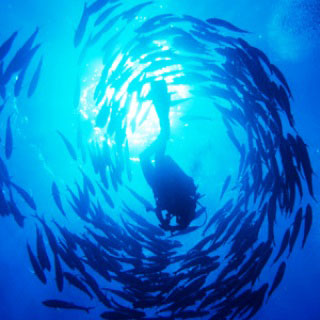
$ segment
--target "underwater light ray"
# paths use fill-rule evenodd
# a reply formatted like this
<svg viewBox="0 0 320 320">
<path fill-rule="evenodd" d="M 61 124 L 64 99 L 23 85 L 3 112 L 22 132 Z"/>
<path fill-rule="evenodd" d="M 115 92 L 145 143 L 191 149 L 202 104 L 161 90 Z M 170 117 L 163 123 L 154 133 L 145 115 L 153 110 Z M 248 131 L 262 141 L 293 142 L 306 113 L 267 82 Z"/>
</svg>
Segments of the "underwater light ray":
<svg viewBox="0 0 320 320">
<path fill-rule="evenodd" d="M 284 274 L 286 265 L 282 256 L 287 248 L 291 254 L 304 222 L 304 245 L 312 223 L 312 206 L 313 188 L 312 179 L 313 171 L 306 146 L 296 131 L 290 107 L 290 89 L 283 75 L 260 50 L 253 47 L 234 32 L 246 32 L 225 21 L 216 18 L 205 21 L 189 16 L 177 17 L 171 13 L 148 18 L 138 26 L 126 41 L 123 37 L 124 32 L 114 35 L 109 45 L 116 43 L 120 51 L 100 52 L 104 57 L 94 76 L 82 88 L 79 113 L 91 124 L 91 134 L 78 136 L 78 149 L 84 154 L 88 154 L 91 162 L 86 168 L 92 175 L 85 176 L 82 171 L 82 183 L 76 181 L 76 188 L 67 185 L 69 208 L 63 204 L 54 181 L 53 194 L 60 211 L 68 216 L 72 211 L 84 225 L 85 233 L 72 233 L 71 228 L 54 223 L 58 232 L 53 233 L 44 218 L 38 218 L 47 236 L 51 250 L 54 254 L 58 288 L 61 292 L 64 275 L 61 270 L 60 259 L 64 269 L 69 268 L 68 277 L 75 282 L 77 272 L 82 275 L 77 285 L 87 292 L 91 291 L 108 310 L 100 317 L 149 317 L 155 311 L 167 317 L 181 318 L 207 316 L 215 319 L 252 318 L 278 286 Z M 127 199 L 122 196 L 124 185 L 129 185 L 134 178 L 132 163 L 134 145 L 146 145 L 157 136 L 159 128 L 153 100 L 153 84 L 164 79 L 171 104 L 170 117 L 172 131 L 177 124 L 179 115 L 186 117 L 194 105 L 186 107 L 182 102 L 203 98 L 211 100 L 205 117 L 220 113 L 225 132 L 240 160 L 237 174 L 230 175 L 221 189 L 221 202 L 206 224 L 202 234 L 203 238 L 189 248 L 182 246 L 182 241 L 167 237 L 164 231 L 150 222 L 127 205 Z M 108 2 L 98 0 L 90 5 L 86 5 L 75 38 L 75 47 L 80 46 L 89 30 L 87 26 L 93 16 L 110 7 Z M 117 28 L 125 19 L 128 29 L 134 18 L 135 12 L 149 5 L 149 1 L 120 13 L 112 19 L 112 24 L 101 30 L 90 46 L 98 46 L 110 28 Z M 10 190 L 12 185 L 22 197 L 32 203 L 33 199 L 25 190 L 11 182 L 6 171 L 6 164 L 1 162 L 1 185 Z M 0 200 L 6 210 L 3 215 L 18 213 L 13 209 L 14 198 L 1 191 Z M 280 260 L 273 283 L 269 286 L 264 270 L 273 261 Z M 282 239 L 274 235 L 278 230 L 275 226 L 276 219 L 282 219 L 289 227 Z M 131 195 L 148 210 L 152 210 L 149 200 L 131 188 Z M 60 134 L 71 156 L 75 154 L 73 147 L 61 131 Z M 53 305 L 68 308 L 71 304 L 55 301 Z M 126 214 L 119 219 L 115 214 L 121 210 Z M 110 281 L 115 281 L 121 289 L 115 290 Z M 118 297 L 126 302 L 126 306 L 119 304 Z M 303 202 L 297 203 L 297 190 Z M 63 241 L 55 240 L 58 234 Z M 275 250 L 281 241 L 280 251 Z M 43 280 L 42 274 L 38 272 L 38 277 Z M 101 288 L 106 287 L 107 295 Z"/>
</svg>

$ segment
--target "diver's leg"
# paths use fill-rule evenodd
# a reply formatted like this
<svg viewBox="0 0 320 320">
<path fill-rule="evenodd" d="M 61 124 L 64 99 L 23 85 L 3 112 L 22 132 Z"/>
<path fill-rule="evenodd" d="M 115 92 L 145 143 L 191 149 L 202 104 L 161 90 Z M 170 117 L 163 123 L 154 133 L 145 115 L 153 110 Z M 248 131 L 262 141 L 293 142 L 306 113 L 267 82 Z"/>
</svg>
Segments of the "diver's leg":
<svg viewBox="0 0 320 320">
<path fill-rule="evenodd" d="M 151 92 L 152 91 L 151 95 L 153 102 L 153 104 L 159 120 L 160 133 L 157 139 L 157 149 L 156 151 L 157 155 L 163 155 L 165 152 L 166 144 L 169 139 L 170 135 L 170 123 L 169 119 L 170 103 L 171 101 L 170 96 L 167 90 L 167 85 L 164 79 L 159 81 L 152 82 Z"/>
<path fill-rule="evenodd" d="M 160 134 L 156 140 L 152 142 L 150 146 L 145 149 L 140 155 L 140 162 L 143 173 L 144 176 L 147 182 L 153 190 L 154 192 L 155 190 L 155 186 L 156 182 L 155 179 L 157 179 L 157 173 L 155 168 L 153 164 L 152 163 L 152 156 L 155 155 L 156 161 L 160 158 L 159 157 L 164 155 L 166 143 L 166 140 L 163 139 L 163 135 Z"/>
<path fill-rule="evenodd" d="M 143 172 L 146 179 L 150 186 L 154 185 L 153 179 L 154 173 L 154 168 L 151 162 L 152 155 L 155 155 L 156 161 L 164 156 L 167 142 L 170 136 L 170 123 L 169 119 L 170 99 L 166 88 L 166 84 L 163 79 L 163 84 L 161 81 L 157 81 L 162 84 L 157 84 L 155 89 L 153 86 L 154 91 L 152 96 L 154 100 L 153 103 L 159 119 L 160 129 L 160 133 L 156 140 L 152 142 L 150 146 L 143 151 L 140 156 L 140 160 Z"/>
<path fill-rule="evenodd" d="M 167 89 L 167 85 L 164 79 L 159 81 L 154 81 L 151 86 L 151 88 L 150 95 L 154 106 L 160 121 L 160 128 L 168 119 L 169 112 L 171 99 Z"/>
<path fill-rule="evenodd" d="M 153 144 L 147 148 L 141 153 L 140 158 L 140 162 L 143 174 L 147 182 L 150 186 L 153 190 L 154 188 L 155 183 L 154 178 L 154 171 L 155 169 L 152 163 L 151 156 L 154 152 Z"/>
</svg>

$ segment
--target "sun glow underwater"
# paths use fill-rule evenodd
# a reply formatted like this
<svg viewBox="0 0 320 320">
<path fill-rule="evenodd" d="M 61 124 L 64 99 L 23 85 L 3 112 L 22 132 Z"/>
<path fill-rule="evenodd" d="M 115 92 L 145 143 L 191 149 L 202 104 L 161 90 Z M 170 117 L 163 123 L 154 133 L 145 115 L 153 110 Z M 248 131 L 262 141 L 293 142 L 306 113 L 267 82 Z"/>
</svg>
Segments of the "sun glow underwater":
<svg viewBox="0 0 320 320">
<path fill-rule="evenodd" d="M 125 126 L 126 137 L 132 155 L 131 160 L 139 162 L 138 154 L 149 144 L 156 139 L 160 131 L 159 120 L 154 107 L 152 99 L 149 95 L 151 88 L 151 82 L 164 80 L 166 83 L 172 106 L 169 113 L 170 127 L 173 134 L 182 127 L 189 127 L 189 122 L 180 120 L 192 109 L 192 106 L 196 104 L 196 98 L 192 93 L 194 86 L 191 84 L 175 84 L 175 80 L 180 77 L 182 80 L 185 75 L 184 69 L 182 64 L 172 64 L 161 68 L 151 72 L 144 72 L 145 69 L 152 65 L 151 61 L 144 63 L 143 59 L 146 58 L 147 54 L 140 55 L 140 59 L 132 60 L 127 54 L 119 53 L 109 69 L 108 74 L 105 80 L 105 91 L 103 97 L 97 105 L 95 97 L 95 91 L 100 82 L 100 78 L 104 68 L 102 61 L 95 60 L 94 62 L 87 63 L 84 74 L 81 81 L 81 92 L 79 109 L 82 119 L 90 123 L 92 128 L 92 133 L 87 142 L 89 143 L 96 142 L 100 147 L 103 142 L 107 142 L 110 147 L 117 142 L 107 136 L 107 130 L 113 108 L 118 112 L 124 110 L 126 115 Z M 121 62 L 124 62 L 124 69 L 121 70 L 124 74 L 128 68 L 131 68 L 132 72 L 119 88 L 115 88 L 109 79 L 113 77 L 113 73 L 117 73 L 117 68 Z M 97 125 L 97 119 L 101 110 L 108 107 L 108 115 L 103 126 Z M 218 128 L 221 120 L 219 113 L 213 108 L 205 113 L 210 115 L 209 119 L 214 119 Z M 153 42 L 162 52 L 169 50 L 170 46 L 166 40 L 158 40 Z M 128 87 L 135 78 L 144 81 L 143 87 L 132 88 L 128 94 Z M 224 99 L 215 98 L 222 106 L 228 106 L 228 102 Z M 171 58 L 167 57 L 159 57 L 154 61 L 166 61 L 170 62 Z M 206 118 L 200 115 L 199 120 Z"/>
<path fill-rule="evenodd" d="M 84 87 L 82 91 L 79 111 L 84 119 L 88 121 L 92 124 L 93 132 L 92 138 L 88 140 L 89 144 L 93 140 L 102 142 L 107 139 L 105 135 L 109 118 L 103 128 L 96 126 L 96 119 L 102 107 L 106 104 L 110 109 L 109 113 L 112 114 L 112 104 L 119 102 L 119 110 L 127 107 L 126 123 L 127 125 L 126 134 L 130 148 L 134 153 L 153 141 L 160 132 L 159 121 L 152 102 L 148 97 L 151 87 L 150 82 L 145 83 L 140 92 L 134 90 L 130 96 L 126 90 L 130 82 L 133 78 L 138 77 L 143 69 L 151 64 L 142 65 L 138 65 L 139 61 L 134 63 L 136 64 L 136 73 L 133 73 L 123 85 L 118 92 L 110 85 L 107 86 L 104 98 L 97 106 L 93 97 L 95 89 L 98 84 L 102 69 L 102 64 L 97 64 L 92 69 L 94 74 L 87 77 L 82 80 Z M 154 72 L 150 75 L 146 75 L 146 78 L 151 77 L 156 81 L 161 80 L 165 80 L 168 86 L 168 91 L 171 96 L 173 104 L 175 100 L 186 99 L 190 97 L 190 87 L 186 85 L 171 85 L 172 82 L 175 77 L 183 76 L 183 69 L 181 65 L 175 65 Z M 170 115 L 170 123 L 172 130 L 179 124 L 178 120 L 184 111 L 183 105 L 179 105 L 175 110 L 171 110 Z M 119 54 L 114 63 L 114 67 L 123 59 L 125 55 Z M 169 73 L 173 71 L 179 71 L 178 75 L 170 76 L 165 76 L 165 73 Z M 110 69 L 110 76 L 115 69 L 112 66 Z M 108 139 L 109 145 L 115 142 Z M 126 65 L 132 63 L 128 58 Z"/>
<path fill-rule="evenodd" d="M 18 131 L 12 130 L 11 108 L 3 124 L 5 136 L 0 164 L 0 203 L 3 209 L 1 216 L 12 216 L 19 227 L 24 228 L 24 218 L 30 219 L 35 227 L 26 247 L 34 273 L 43 284 L 54 277 L 58 291 L 62 293 L 64 281 L 83 292 L 90 298 L 96 298 L 98 312 L 105 310 L 99 317 L 106 319 L 164 319 L 209 318 L 213 320 L 252 319 L 277 288 L 283 278 L 290 255 L 298 246 L 299 233 L 303 233 L 302 248 L 306 242 L 312 223 L 312 206 L 314 202 L 313 171 L 306 144 L 297 132 L 290 104 L 292 93 L 285 77 L 263 52 L 246 41 L 247 32 L 220 18 L 201 19 L 191 16 L 155 11 L 155 15 L 139 15 L 141 11 L 155 2 L 149 1 L 128 8 L 126 3 L 116 0 L 92 0 L 85 4 L 72 42 L 77 58 L 75 104 L 78 109 L 70 111 L 76 120 L 65 131 L 55 128 L 57 145 L 62 148 L 55 162 L 65 161 L 64 154 L 68 155 L 69 162 L 65 173 L 50 172 L 47 194 L 58 217 L 43 216 L 38 213 L 48 209 L 47 201 L 36 199 L 27 191 L 34 181 L 21 187 L 11 175 L 15 162 L 9 163 Z M 1 109 L 7 108 L 7 94 L 19 98 L 26 69 L 41 45 L 33 45 L 38 33 L 38 28 L 13 56 L 7 55 L 18 32 L 13 33 L 0 47 L 0 92 L 3 102 Z M 73 309 L 89 312 L 91 308 L 62 300 L 42 300 L 43 306 L 59 309 Z M 26 94 L 31 98 L 39 81 L 43 58 L 39 59 Z M 151 184 L 146 173 L 146 163 L 153 169 L 163 169 Z M 156 167 L 157 161 L 171 161 L 176 171 Z M 160 157 L 150 151 L 150 144 L 159 141 Z M 20 199 L 32 213 L 20 214 Z M 166 183 L 158 184 L 167 203 L 160 198 L 156 179 Z M 177 225 L 165 224 L 171 218 L 176 219 Z M 178 225 L 184 218 L 189 219 L 185 224 Z"/>
</svg>

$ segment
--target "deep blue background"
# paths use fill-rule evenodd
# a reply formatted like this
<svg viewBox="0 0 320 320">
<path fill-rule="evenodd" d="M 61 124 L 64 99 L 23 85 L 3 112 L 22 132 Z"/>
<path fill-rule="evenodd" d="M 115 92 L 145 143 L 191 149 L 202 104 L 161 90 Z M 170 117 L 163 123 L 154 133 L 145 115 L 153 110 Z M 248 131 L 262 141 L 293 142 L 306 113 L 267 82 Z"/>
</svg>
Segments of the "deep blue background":
<svg viewBox="0 0 320 320">
<path fill-rule="evenodd" d="M 13 157 L 8 165 L 14 181 L 28 187 L 39 201 L 42 213 L 52 212 L 52 204 L 48 199 L 52 179 L 60 182 L 73 183 L 73 169 L 70 163 L 56 152 L 61 147 L 55 133 L 57 128 L 70 135 L 74 134 L 74 119 L 73 96 L 76 62 L 72 41 L 83 7 L 83 1 L 75 0 L 66 1 L 18 0 L 1 0 L 0 5 L 0 43 L 14 30 L 20 30 L 19 39 L 20 43 L 34 30 L 35 26 L 40 26 L 41 30 L 38 38 L 43 44 L 41 53 L 47 56 L 37 94 L 29 101 L 24 96 L 15 101 L 11 99 L 8 104 L 15 112 L 13 127 L 17 138 Z M 264 51 L 269 57 L 286 75 L 294 97 L 292 108 L 297 130 L 307 143 L 315 171 L 315 197 L 320 198 L 319 178 L 320 166 L 320 94 L 319 85 L 320 63 L 320 3 L 316 0 L 264 0 L 260 1 L 236 0 L 161 1 L 157 1 L 167 10 L 179 14 L 188 14 L 203 18 L 217 17 L 225 19 L 240 27 L 251 31 L 248 41 Z M 39 302 L 45 299 L 58 297 L 53 281 L 43 287 L 31 272 L 31 268 L 25 247 L 25 240 L 34 241 L 34 222 L 28 220 L 25 229 L 20 230 L 10 217 L 0 220 L 0 319 L 7 320 L 30 319 L 87 319 L 85 314 L 61 312 L 45 309 Z M 313 227 L 304 250 L 296 249 L 290 258 L 285 277 L 281 285 L 255 318 L 272 320 L 291 319 L 304 319 L 315 320 L 320 318 L 319 290 L 320 278 L 320 270 L 318 266 L 320 261 L 319 205 L 315 205 Z M 90 301 L 84 300 L 80 293 L 66 289 L 66 296 L 75 301 L 81 301 L 85 304 L 92 305 Z M 3 132 L 5 122 L 2 118 L 0 128 Z"/>
</svg>

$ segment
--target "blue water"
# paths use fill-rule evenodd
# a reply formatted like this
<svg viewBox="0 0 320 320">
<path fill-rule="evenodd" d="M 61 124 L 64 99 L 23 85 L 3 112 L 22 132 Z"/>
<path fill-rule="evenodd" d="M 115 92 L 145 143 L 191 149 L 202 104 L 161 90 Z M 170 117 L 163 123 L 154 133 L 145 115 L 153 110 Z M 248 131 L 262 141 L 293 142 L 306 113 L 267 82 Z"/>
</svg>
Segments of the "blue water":
<svg viewBox="0 0 320 320">
<path fill-rule="evenodd" d="M 34 96 L 29 100 L 24 93 L 17 98 L 9 98 L 5 113 L 0 120 L 1 138 L 5 132 L 6 116 L 12 114 L 12 126 L 14 134 L 14 145 L 13 156 L 7 163 L 12 180 L 27 189 L 35 198 L 40 216 L 44 215 L 49 222 L 52 218 L 74 231 L 82 229 L 79 222 L 72 213 L 67 219 L 63 218 L 54 205 L 51 195 L 51 184 L 53 180 L 61 187 L 63 194 L 67 194 L 62 185 L 74 185 L 75 180 L 80 178 L 78 167 L 70 158 L 55 130 L 59 130 L 75 142 L 80 109 L 74 107 L 74 94 L 77 83 L 79 50 L 74 50 L 73 39 L 83 8 L 84 1 L 41 1 L 1 0 L 0 5 L 0 44 L 14 31 L 18 29 L 19 35 L 14 48 L 18 48 L 38 25 L 40 30 L 37 40 L 42 44 L 37 57 L 44 56 L 44 63 L 38 88 Z M 245 37 L 249 43 L 264 51 L 272 62 L 280 68 L 288 80 L 293 96 L 291 107 L 297 130 L 307 144 L 315 173 L 314 182 L 315 198 L 320 199 L 319 177 L 320 167 L 319 121 L 320 117 L 318 81 L 320 69 L 319 57 L 320 49 L 320 4 L 315 0 L 274 0 L 254 2 L 241 0 L 235 1 L 170 1 L 158 0 L 152 9 L 177 14 L 187 14 L 203 19 L 216 17 L 230 21 L 235 25 L 252 33 Z M 0 218 L 0 319 L 7 320 L 30 319 L 98 319 L 103 309 L 96 300 L 85 299 L 83 294 L 66 285 L 63 294 L 58 293 L 52 273 L 46 286 L 42 285 L 33 274 L 26 248 L 26 241 L 35 245 L 35 221 L 31 216 L 32 212 L 21 200 L 19 204 L 29 218 L 25 222 L 25 227 L 21 230 L 11 217 Z M 217 205 L 217 195 L 226 176 L 235 173 L 238 159 L 233 153 L 232 146 L 221 131 L 221 123 L 218 118 L 213 129 L 207 124 L 192 124 L 188 128 L 179 122 L 173 123 L 173 132 L 175 139 L 168 148 L 187 172 L 192 172 L 201 192 L 207 195 L 203 200 L 211 213 Z M 319 205 L 313 202 L 313 226 L 304 250 L 297 245 L 287 264 L 285 276 L 280 286 L 253 319 L 304 319 L 315 320 L 320 318 L 319 296 L 320 271 L 317 266 L 320 260 L 319 245 Z M 98 306 L 90 316 L 76 311 L 50 310 L 41 305 L 41 300 L 59 298 L 76 302 L 81 305 Z M 136 175 L 131 186 L 151 199 L 152 195 L 145 182 L 141 182 L 141 172 L 138 164 L 133 162 L 133 171 Z M 83 86 L 89 83 L 100 63 L 93 59 L 82 72 L 83 79 L 87 79 Z M 122 191 L 113 195 L 118 205 L 125 196 L 133 207 L 139 208 L 135 200 Z M 132 151 L 137 155 L 142 147 L 137 143 L 132 142 Z M 192 243 L 195 239 L 186 237 L 185 242 Z M 113 211 L 115 221 L 120 221 L 119 216 Z M 197 103 L 191 107 L 200 108 L 201 102 Z M 213 163 L 207 163 L 211 156 L 215 159 Z M 270 272 L 270 283 L 275 274 Z M 26 75 L 30 82 L 32 72 Z M 155 218 L 151 216 L 150 221 L 157 223 Z M 138 2 L 128 1 L 129 6 Z M 0 145 L 5 145 L 2 137 Z M 37 64 L 32 64 L 33 71 Z"/>
</svg>

